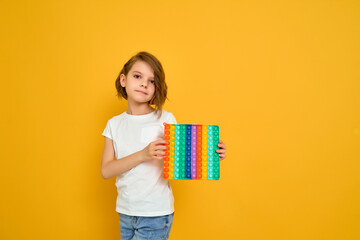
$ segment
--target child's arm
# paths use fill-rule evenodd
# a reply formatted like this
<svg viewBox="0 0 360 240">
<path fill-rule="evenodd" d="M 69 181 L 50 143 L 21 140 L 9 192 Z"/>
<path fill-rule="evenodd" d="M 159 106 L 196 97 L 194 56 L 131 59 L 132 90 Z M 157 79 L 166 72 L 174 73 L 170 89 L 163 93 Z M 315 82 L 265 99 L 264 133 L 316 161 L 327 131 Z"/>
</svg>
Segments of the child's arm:
<svg viewBox="0 0 360 240">
<path fill-rule="evenodd" d="M 106 137 L 105 138 L 105 144 L 101 164 L 101 173 L 103 178 L 106 179 L 119 175 L 122 173 L 127 171 L 141 163 L 145 161 L 156 160 L 163 160 L 163 156 L 165 155 L 164 149 L 166 151 L 167 147 L 163 145 L 168 143 L 164 140 L 159 140 L 152 142 L 146 147 L 142 150 L 139 151 L 120 159 L 115 159 L 115 154 L 112 140 Z"/>
</svg>

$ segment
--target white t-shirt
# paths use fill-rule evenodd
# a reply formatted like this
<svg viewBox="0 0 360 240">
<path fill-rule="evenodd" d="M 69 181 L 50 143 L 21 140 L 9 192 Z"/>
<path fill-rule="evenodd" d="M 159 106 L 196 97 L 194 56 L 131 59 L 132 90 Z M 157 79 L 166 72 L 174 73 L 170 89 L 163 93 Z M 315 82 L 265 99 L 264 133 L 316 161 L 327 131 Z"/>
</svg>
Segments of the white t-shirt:
<svg viewBox="0 0 360 240">
<path fill-rule="evenodd" d="M 116 212 L 128 215 L 139 216 L 158 216 L 170 214 L 174 212 L 174 199 L 171 187 L 169 181 L 163 178 L 163 161 L 153 160 L 144 162 L 129 170 L 117 176 L 115 185 L 116 185 L 118 193 L 116 204 Z M 176 119 L 172 113 L 162 110 L 162 114 L 159 120 L 154 112 L 143 115 L 131 115 L 124 112 L 122 114 L 112 117 L 107 123 L 102 135 L 113 140 L 116 159 L 120 159 L 145 148 L 149 143 L 163 138 L 164 134 L 164 122 L 171 124 L 177 124 Z"/>
</svg>

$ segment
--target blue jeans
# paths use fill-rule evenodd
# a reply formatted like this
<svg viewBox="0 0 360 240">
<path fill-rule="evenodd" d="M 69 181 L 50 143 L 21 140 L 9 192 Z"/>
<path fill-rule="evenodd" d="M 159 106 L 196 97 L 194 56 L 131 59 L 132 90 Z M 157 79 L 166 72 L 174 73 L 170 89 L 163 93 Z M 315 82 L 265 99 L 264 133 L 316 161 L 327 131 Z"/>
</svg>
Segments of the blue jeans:
<svg viewBox="0 0 360 240">
<path fill-rule="evenodd" d="M 174 213 L 167 215 L 161 216 L 151 217 L 131 216 L 119 213 L 120 223 L 120 232 L 122 240 L 146 240 L 144 239 L 153 240 L 164 240 L 168 239 L 170 232 L 172 226 Z"/>
</svg>

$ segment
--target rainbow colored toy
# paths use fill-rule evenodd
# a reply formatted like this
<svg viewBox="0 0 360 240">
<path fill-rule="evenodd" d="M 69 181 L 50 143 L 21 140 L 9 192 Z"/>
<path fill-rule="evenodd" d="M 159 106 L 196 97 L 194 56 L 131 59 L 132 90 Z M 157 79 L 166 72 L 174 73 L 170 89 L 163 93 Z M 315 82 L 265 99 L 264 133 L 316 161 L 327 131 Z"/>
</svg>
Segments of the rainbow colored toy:
<svg viewBox="0 0 360 240">
<path fill-rule="evenodd" d="M 217 146 L 219 143 L 219 126 L 215 125 L 174 124 L 168 124 L 164 123 L 165 129 L 163 138 L 169 142 L 169 147 L 165 152 L 163 167 L 163 175 L 164 179 L 201 179 L 218 180 L 220 177 L 220 164 L 219 155 L 215 150 L 220 148 Z"/>
</svg>

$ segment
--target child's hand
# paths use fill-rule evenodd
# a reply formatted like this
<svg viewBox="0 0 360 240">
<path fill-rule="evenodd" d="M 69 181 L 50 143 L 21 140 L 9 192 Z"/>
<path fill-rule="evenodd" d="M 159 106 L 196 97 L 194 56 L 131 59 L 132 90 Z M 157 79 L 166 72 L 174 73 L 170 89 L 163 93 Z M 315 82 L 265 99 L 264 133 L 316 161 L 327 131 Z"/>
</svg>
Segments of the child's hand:
<svg viewBox="0 0 360 240">
<path fill-rule="evenodd" d="M 217 146 L 220 148 L 215 151 L 218 153 L 219 153 L 220 161 L 224 159 L 225 159 L 226 156 L 225 155 L 226 147 L 224 143 L 220 140 L 219 139 L 219 144 Z"/>
<path fill-rule="evenodd" d="M 164 150 L 168 149 L 168 147 L 163 145 L 165 145 L 169 143 L 165 140 L 161 139 L 162 140 L 157 140 L 152 142 L 148 144 L 149 145 L 142 150 L 143 155 L 143 159 L 146 161 L 155 160 L 163 160 L 163 159 L 165 155 L 165 151 Z"/>
</svg>

